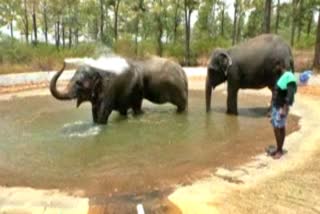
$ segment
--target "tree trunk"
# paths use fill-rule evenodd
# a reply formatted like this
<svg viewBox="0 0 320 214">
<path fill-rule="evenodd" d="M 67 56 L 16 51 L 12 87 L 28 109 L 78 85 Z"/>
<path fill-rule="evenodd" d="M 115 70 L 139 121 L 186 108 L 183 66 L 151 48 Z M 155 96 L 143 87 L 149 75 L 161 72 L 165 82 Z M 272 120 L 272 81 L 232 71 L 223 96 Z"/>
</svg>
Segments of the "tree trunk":
<svg viewBox="0 0 320 214">
<path fill-rule="evenodd" d="M 314 66 L 319 72 L 320 70 L 320 8 L 318 11 L 318 19 L 317 30 L 317 34 L 315 48 Z"/>
<path fill-rule="evenodd" d="M 55 35 L 56 41 L 56 48 L 59 49 L 60 45 L 60 21 L 59 19 L 56 23 L 56 37 Z"/>
<path fill-rule="evenodd" d="M 116 0 L 114 10 L 114 16 L 115 14 L 114 21 L 114 38 L 116 42 L 118 39 L 118 14 L 120 2 L 122 0 Z"/>
<path fill-rule="evenodd" d="M 276 17 L 275 32 L 277 35 L 279 27 L 280 15 L 280 0 L 277 0 L 277 12 Z"/>
<path fill-rule="evenodd" d="M 32 17 L 33 26 L 34 36 L 34 42 L 33 40 L 34 45 L 37 45 L 37 30 L 36 15 L 35 6 L 35 2 L 33 2 L 33 6 Z"/>
<path fill-rule="evenodd" d="M 48 24 L 47 15 L 47 11 L 45 8 L 44 11 L 43 15 L 44 21 L 44 31 L 45 41 L 47 45 L 48 43 Z"/>
<path fill-rule="evenodd" d="M 185 20 L 185 62 L 186 66 L 190 66 L 190 32 L 190 19 L 192 11 L 191 7 L 190 9 L 187 0 L 184 0 L 184 4 Z"/>
<path fill-rule="evenodd" d="M 158 34 L 157 35 L 157 55 L 161 57 L 162 55 L 163 49 L 162 44 L 163 28 L 161 18 L 160 16 L 163 14 L 158 14 L 156 18 Z"/>
<path fill-rule="evenodd" d="M 216 34 L 216 24 L 215 26 L 216 20 L 215 21 L 216 17 L 216 4 L 217 3 L 213 2 L 212 7 L 212 22 L 211 26 L 207 26 L 209 30 L 211 27 L 211 33 L 212 31 L 211 35 L 214 37 Z M 210 31 L 208 32 L 209 34 L 210 36 Z M 207 23 L 209 23 L 208 21 Z"/>
<path fill-rule="evenodd" d="M 62 32 L 62 43 L 64 49 L 65 47 L 65 23 L 63 23 L 61 24 Z"/>
<path fill-rule="evenodd" d="M 104 42 L 104 22 L 105 24 L 104 15 L 104 6 L 103 8 L 104 3 L 103 0 L 100 0 L 100 38 L 101 42 Z"/>
<path fill-rule="evenodd" d="M 240 11 L 238 19 L 237 32 L 236 36 L 237 34 L 236 39 L 236 40 L 238 44 L 241 40 L 242 28 L 243 22 L 243 18 L 244 18 L 242 14 L 240 13 L 242 13 L 240 9 Z"/>
<path fill-rule="evenodd" d="M 69 28 L 69 35 L 68 33 L 69 39 L 68 38 L 69 41 L 69 48 L 73 47 L 72 46 L 72 29 L 70 25 Z"/>
<path fill-rule="evenodd" d="M 313 20 L 313 12 L 311 9 L 310 13 L 311 13 L 308 18 L 307 33 L 308 37 L 309 36 L 311 31 Z"/>
<path fill-rule="evenodd" d="M 296 2 L 299 0 L 292 0 L 292 18 L 291 33 L 291 39 L 290 43 L 293 48 L 294 46 L 295 33 L 296 23 L 296 17 L 295 19 L 296 11 Z"/>
<path fill-rule="evenodd" d="M 135 29 L 135 55 L 138 56 L 138 42 L 139 30 L 139 26 L 140 20 L 138 14 L 136 18 Z"/>
<path fill-rule="evenodd" d="M 178 23 L 179 25 L 178 20 L 178 11 L 179 7 L 178 5 L 178 1 L 176 1 L 176 6 L 174 16 L 174 23 L 173 36 L 173 40 L 175 44 L 177 39 L 177 35 Z"/>
<path fill-rule="evenodd" d="M 299 7 L 299 12 L 298 27 L 298 32 L 297 39 L 298 43 L 300 41 L 301 33 L 303 23 L 302 19 L 303 21 L 303 0 L 300 0 Z"/>
<path fill-rule="evenodd" d="M 15 39 L 14 38 L 13 31 L 13 22 L 11 19 L 9 26 L 10 24 L 10 30 L 11 40 Z"/>
<path fill-rule="evenodd" d="M 265 0 L 264 18 L 264 25 L 263 32 L 266 33 L 270 33 L 271 16 L 271 12 L 272 0 Z"/>
<path fill-rule="evenodd" d="M 243 9 L 242 6 L 242 0 L 238 0 L 238 20 L 236 37 L 236 42 L 239 43 L 241 39 L 241 35 L 243 18 L 242 9 Z"/>
<path fill-rule="evenodd" d="M 28 21 L 27 6 L 27 0 L 24 0 L 24 11 L 25 27 L 25 34 L 26 42 L 29 43 L 29 25 Z"/>
<path fill-rule="evenodd" d="M 79 42 L 79 31 L 78 27 L 76 27 L 75 32 L 75 45 L 77 46 Z"/>
<path fill-rule="evenodd" d="M 234 17 L 233 30 L 232 41 L 232 45 L 235 45 L 237 36 L 236 33 L 237 35 L 237 25 L 238 9 L 238 0 L 235 0 L 234 9 Z"/>
<path fill-rule="evenodd" d="M 221 21 L 221 35 L 223 38 L 224 34 L 224 20 L 225 16 L 224 18 L 225 8 L 225 4 L 223 1 L 221 16 L 222 14 Z"/>
</svg>

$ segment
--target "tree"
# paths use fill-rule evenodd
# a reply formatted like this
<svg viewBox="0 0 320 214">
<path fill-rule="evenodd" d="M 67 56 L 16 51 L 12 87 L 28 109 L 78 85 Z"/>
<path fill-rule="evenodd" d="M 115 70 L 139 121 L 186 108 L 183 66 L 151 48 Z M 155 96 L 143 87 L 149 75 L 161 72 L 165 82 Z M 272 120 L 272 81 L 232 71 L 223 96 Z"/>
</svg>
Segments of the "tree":
<svg viewBox="0 0 320 214">
<path fill-rule="evenodd" d="M 317 34 L 315 48 L 314 65 L 314 66 L 319 72 L 320 68 L 320 8 L 319 6 L 318 13 L 318 19 L 317 30 Z"/>
<path fill-rule="evenodd" d="M 275 10 L 277 10 L 276 14 L 276 18 L 275 31 L 276 35 L 278 32 L 279 26 L 280 12 L 280 0 L 277 0 L 277 9 Z"/>
<path fill-rule="evenodd" d="M 241 39 L 242 31 L 242 29 L 244 25 L 245 12 L 244 9 L 244 4 L 243 0 L 239 0 L 238 3 L 238 8 L 237 17 L 238 15 L 237 19 L 238 19 L 236 27 L 236 43 L 239 43 Z"/>
<path fill-rule="evenodd" d="M 29 41 L 29 24 L 28 17 L 27 4 L 27 0 L 24 0 L 24 20 L 23 18 L 24 26 L 25 26 L 24 31 L 27 44 Z"/>
<path fill-rule="evenodd" d="M 37 33 L 37 25 L 36 10 L 37 7 L 35 6 L 39 3 L 38 2 L 37 0 L 32 0 L 32 24 L 34 37 L 33 44 L 36 45 L 37 45 L 38 40 Z"/>
<path fill-rule="evenodd" d="M 239 0 L 235 0 L 234 7 L 234 17 L 233 28 L 232 41 L 232 45 L 235 45 L 237 37 L 237 28 L 238 18 L 238 14 Z"/>
<path fill-rule="evenodd" d="M 48 8 L 48 4 L 47 0 L 41 0 L 39 5 L 40 7 L 40 13 L 42 14 L 43 20 L 42 26 L 45 39 L 46 44 L 48 44 L 48 29 L 49 31 L 48 26 L 49 28 L 48 23 L 48 12 L 49 14 Z"/>
<path fill-rule="evenodd" d="M 264 27 L 263 29 L 264 33 L 270 33 L 271 19 L 271 12 L 272 4 L 272 0 L 265 0 L 264 17 Z"/>
<path fill-rule="evenodd" d="M 0 0 L 0 25 L 9 25 L 10 31 L 11 39 L 14 39 L 13 30 L 13 21 L 17 14 L 16 12 L 16 8 L 19 6 L 20 2 L 16 0 Z"/>
<path fill-rule="evenodd" d="M 175 0 L 174 3 L 174 7 L 173 24 L 173 40 L 175 44 L 177 40 L 178 28 L 178 27 L 181 21 L 180 16 L 180 0 Z"/>
<path fill-rule="evenodd" d="M 184 0 L 184 8 L 185 26 L 185 63 L 188 67 L 190 64 L 190 60 L 191 54 L 190 49 L 191 25 L 191 21 L 190 23 L 191 17 L 191 15 L 195 8 L 197 4 L 198 3 L 194 0 Z"/>
<path fill-rule="evenodd" d="M 99 0 L 100 6 L 100 39 L 103 43 L 104 41 L 104 27 L 105 19 L 104 21 L 105 7 L 104 9 L 105 4 L 104 0 Z"/>
<path fill-rule="evenodd" d="M 297 31 L 298 31 L 297 40 L 299 43 L 301 36 L 301 31 L 303 26 L 301 25 L 303 25 L 304 13 L 305 12 L 304 9 L 304 4 L 303 0 L 300 0 L 299 3 L 299 13 L 298 11 L 299 16 L 298 23 L 298 27 Z"/>
<path fill-rule="evenodd" d="M 220 14 L 221 18 L 221 20 L 220 31 L 221 29 L 220 33 L 223 38 L 224 34 L 224 30 L 225 16 L 225 2 L 223 1 L 220 3 L 222 8 L 221 11 L 221 16 Z"/>
<path fill-rule="evenodd" d="M 163 48 L 162 39 L 164 32 L 164 20 L 166 16 L 164 8 L 164 4 L 163 0 L 154 0 L 153 5 L 153 13 L 156 25 L 155 24 L 156 39 L 157 47 L 156 52 L 158 56 L 162 56 L 163 52 Z"/>
<path fill-rule="evenodd" d="M 290 43 L 293 48 L 294 45 L 295 36 L 296 24 L 296 10 L 297 4 L 299 0 L 292 0 L 292 16 L 291 21 L 292 19 L 291 28 L 291 36 Z"/>
<path fill-rule="evenodd" d="M 109 4 L 113 6 L 114 18 L 114 27 L 113 25 L 114 31 L 114 40 L 117 41 L 118 39 L 118 24 L 119 12 L 119 8 L 121 1 L 122 0 L 111 0 Z"/>
</svg>

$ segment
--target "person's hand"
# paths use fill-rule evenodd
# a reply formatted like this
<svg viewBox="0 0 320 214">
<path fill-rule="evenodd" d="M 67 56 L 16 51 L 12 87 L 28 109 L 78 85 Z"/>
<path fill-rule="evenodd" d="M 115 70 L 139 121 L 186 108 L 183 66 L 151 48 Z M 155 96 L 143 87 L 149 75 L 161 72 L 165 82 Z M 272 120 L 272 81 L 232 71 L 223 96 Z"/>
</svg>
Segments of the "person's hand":
<svg viewBox="0 0 320 214">
<path fill-rule="evenodd" d="M 280 115 L 281 117 L 285 117 L 287 115 L 288 111 L 288 107 L 289 106 L 285 105 L 284 106 L 280 108 Z"/>
</svg>

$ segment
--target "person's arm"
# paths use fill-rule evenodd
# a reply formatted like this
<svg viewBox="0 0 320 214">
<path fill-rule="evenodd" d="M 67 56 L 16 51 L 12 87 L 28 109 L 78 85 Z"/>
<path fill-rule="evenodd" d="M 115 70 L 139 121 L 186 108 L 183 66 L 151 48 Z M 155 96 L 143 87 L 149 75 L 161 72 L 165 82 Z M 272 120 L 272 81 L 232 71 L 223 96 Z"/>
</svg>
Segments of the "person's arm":
<svg viewBox="0 0 320 214">
<path fill-rule="evenodd" d="M 294 97 L 296 90 L 296 83 L 292 82 L 290 82 L 289 84 L 288 82 L 287 89 L 287 95 L 285 99 L 286 105 L 292 106 L 290 105 L 292 105 L 294 101 Z"/>
<path fill-rule="evenodd" d="M 283 115 L 287 115 L 289 110 L 289 106 L 291 106 L 292 105 L 294 101 L 294 97 L 296 90 L 296 84 L 293 82 L 292 82 L 287 85 L 287 94 L 285 98 L 285 103 L 283 107 L 281 109 L 281 114 Z"/>
</svg>

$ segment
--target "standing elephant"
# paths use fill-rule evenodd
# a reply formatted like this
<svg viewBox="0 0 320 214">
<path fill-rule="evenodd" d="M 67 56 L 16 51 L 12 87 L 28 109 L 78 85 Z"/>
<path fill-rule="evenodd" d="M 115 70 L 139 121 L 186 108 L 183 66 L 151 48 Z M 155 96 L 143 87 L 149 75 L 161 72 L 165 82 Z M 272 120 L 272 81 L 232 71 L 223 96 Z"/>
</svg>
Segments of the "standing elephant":
<svg viewBox="0 0 320 214">
<path fill-rule="evenodd" d="M 269 34 L 264 34 L 251 39 L 243 43 L 226 50 L 222 49 L 218 49 L 213 52 L 208 65 L 207 71 L 205 95 L 206 95 L 206 111 L 209 112 L 210 110 L 212 89 L 223 82 L 227 81 L 227 113 L 232 114 L 238 114 L 237 105 L 237 97 L 239 89 L 258 89 L 266 87 L 273 91 L 275 82 L 279 75 L 279 65 L 282 64 L 288 69 L 294 70 L 293 56 L 290 48 L 285 41 L 278 36 Z"/>
<path fill-rule="evenodd" d="M 109 57 L 104 59 L 92 60 L 85 60 L 83 65 L 80 66 L 68 84 L 65 92 L 61 92 L 57 90 L 56 84 L 65 67 L 65 62 L 62 69 L 54 75 L 50 83 L 50 90 L 52 95 L 59 100 L 66 100 L 77 99 L 77 106 L 86 101 L 92 102 L 92 115 L 94 123 L 106 124 L 109 116 L 112 110 L 116 110 L 122 115 L 127 115 L 127 112 L 130 107 L 135 115 L 141 113 L 142 100 L 145 98 L 155 103 L 162 103 L 169 102 L 177 106 L 178 111 L 184 111 L 187 106 L 187 93 L 188 88 L 186 75 L 181 67 L 177 64 L 165 59 L 159 58 L 154 58 L 139 61 L 126 59 L 118 57 Z"/>
<path fill-rule="evenodd" d="M 188 86 L 187 77 L 182 67 L 178 64 L 174 62 L 167 59 L 156 57 L 152 57 L 152 58 L 142 61 L 137 62 L 140 66 L 143 78 L 144 97 L 150 101 L 155 103 L 162 104 L 167 102 L 171 103 L 177 107 L 177 112 L 182 112 L 186 110 L 188 102 Z"/>
</svg>

